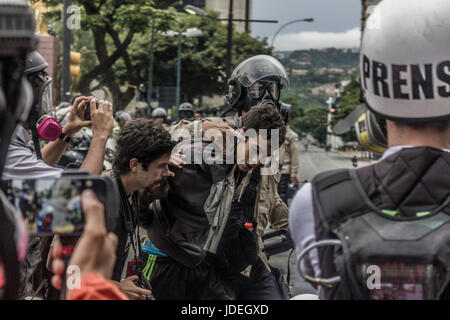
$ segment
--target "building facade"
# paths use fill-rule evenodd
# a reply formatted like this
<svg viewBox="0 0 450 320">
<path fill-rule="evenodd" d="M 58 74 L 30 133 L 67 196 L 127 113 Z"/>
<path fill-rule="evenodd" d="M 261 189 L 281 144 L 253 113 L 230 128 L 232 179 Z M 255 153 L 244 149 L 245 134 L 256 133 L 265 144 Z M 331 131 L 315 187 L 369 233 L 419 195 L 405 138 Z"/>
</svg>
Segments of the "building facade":
<svg viewBox="0 0 450 320">
<path fill-rule="evenodd" d="M 252 6 L 253 0 L 233 0 L 233 19 L 252 19 Z M 229 8 L 230 0 L 205 0 L 205 8 L 216 11 L 220 13 L 219 18 L 223 19 L 227 19 L 229 14 Z M 246 24 L 246 22 L 233 22 L 237 32 L 246 32 L 251 33 L 251 23 Z M 224 21 L 225 25 L 228 22 Z"/>
</svg>

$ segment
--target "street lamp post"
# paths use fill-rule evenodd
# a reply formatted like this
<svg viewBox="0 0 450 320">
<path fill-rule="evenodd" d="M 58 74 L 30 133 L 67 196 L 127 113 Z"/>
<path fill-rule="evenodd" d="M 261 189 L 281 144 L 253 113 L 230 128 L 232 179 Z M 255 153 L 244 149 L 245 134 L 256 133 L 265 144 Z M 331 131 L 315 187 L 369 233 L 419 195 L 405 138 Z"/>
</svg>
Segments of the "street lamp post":
<svg viewBox="0 0 450 320">
<path fill-rule="evenodd" d="M 177 69 L 177 76 L 176 95 L 176 105 L 178 109 L 180 102 L 180 97 L 181 77 L 181 56 L 182 36 L 182 31 L 178 32 L 178 50 Z"/>
<path fill-rule="evenodd" d="M 271 46 L 273 47 L 274 42 L 276 37 L 282 29 L 283 29 L 287 26 L 294 23 L 301 22 L 308 22 L 310 23 L 314 21 L 314 19 L 312 18 L 306 18 L 304 19 L 300 19 L 291 21 L 285 24 L 279 28 L 275 34 L 272 39 Z"/>
<path fill-rule="evenodd" d="M 185 32 L 181 32 L 169 31 L 162 33 L 162 35 L 169 36 L 177 36 L 178 38 L 178 46 L 177 69 L 177 74 L 176 97 L 176 105 L 178 109 L 178 107 L 180 103 L 180 99 L 181 77 L 181 58 L 182 40 L 182 36 L 189 37 L 197 37 L 202 35 L 202 31 L 196 28 L 188 28 Z"/>
<path fill-rule="evenodd" d="M 230 77 L 231 73 L 231 58 L 232 52 L 231 54 L 232 46 L 232 38 L 233 8 L 233 0 L 229 0 L 229 7 L 228 26 L 227 45 L 226 66 L 226 77 L 227 81 Z"/>
<path fill-rule="evenodd" d="M 71 37 L 71 31 L 68 27 L 67 20 L 69 16 L 68 13 L 68 9 L 71 5 L 71 0 L 64 0 L 63 7 L 63 50 L 62 68 L 61 77 L 62 81 L 61 90 L 61 101 L 68 102 L 70 97 L 70 87 L 71 83 L 70 72 L 70 59 Z"/>
<path fill-rule="evenodd" d="M 155 33 L 155 18 L 152 18 L 151 39 L 150 55 L 149 70 L 148 82 L 147 93 L 147 97 L 146 97 L 148 105 L 148 115 L 150 118 L 152 96 L 153 87 L 152 89 L 153 77 L 154 53 Z M 177 1 L 176 3 L 172 3 L 171 5 L 181 5 L 183 1 Z"/>
<path fill-rule="evenodd" d="M 150 57 L 149 74 L 148 78 L 147 97 L 148 108 L 147 113 L 149 114 L 151 109 L 152 93 L 153 89 L 152 88 L 153 78 L 153 74 L 154 54 L 154 45 L 155 39 L 154 41 L 155 35 L 155 33 L 154 18 L 152 22 L 151 35 L 151 40 Z"/>
</svg>

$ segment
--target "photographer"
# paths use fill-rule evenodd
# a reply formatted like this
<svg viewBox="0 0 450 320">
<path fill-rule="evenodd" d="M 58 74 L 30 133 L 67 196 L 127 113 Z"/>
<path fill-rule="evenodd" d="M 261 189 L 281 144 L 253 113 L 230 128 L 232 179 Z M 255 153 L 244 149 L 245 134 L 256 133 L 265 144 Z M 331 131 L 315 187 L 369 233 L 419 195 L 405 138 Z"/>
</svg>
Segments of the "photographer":
<svg viewBox="0 0 450 320">
<path fill-rule="evenodd" d="M 33 12 L 25 1 L 16 0 L 0 1 L 0 21 L 9 21 L 8 29 L 3 31 L 4 24 L 0 24 L 0 147 L 0 174 L 2 173 L 11 137 L 17 124 L 26 120 L 30 111 L 33 92 L 26 78 L 22 76 L 25 68 L 26 54 L 35 48 L 37 41 L 34 35 L 35 23 Z M 102 204 L 97 201 L 93 194 L 82 194 L 83 207 L 87 221 L 86 228 L 77 247 L 74 252 L 71 262 L 79 266 L 83 276 L 82 281 L 84 290 L 111 298 L 124 298 L 120 293 L 116 293 L 101 276 L 108 278 L 114 262 L 115 236 L 102 231 L 105 223 Z M 20 281 L 20 264 L 25 256 L 28 239 L 27 233 L 23 219 L 20 214 L 7 199 L 0 188 L 0 299 L 17 299 Z M 85 281 L 88 276 L 97 280 L 98 285 L 94 286 L 91 281 Z"/>
<path fill-rule="evenodd" d="M 138 190 L 146 189 L 153 192 L 167 183 L 167 177 L 175 175 L 167 168 L 170 162 L 172 149 L 174 145 L 169 134 L 160 124 L 156 124 L 150 120 L 141 118 L 127 122 L 118 134 L 116 156 L 111 177 L 116 180 L 119 188 L 121 204 L 120 212 L 123 219 L 123 223 L 116 232 L 119 239 L 116 253 L 117 258 L 112 277 L 116 281 L 118 288 L 131 299 L 144 299 L 152 293 L 148 290 L 138 287 L 134 281 L 140 280 L 138 256 L 138 250 L 140 250 L 140 236 L 137 227 L 138 223 L 139 201 Z M 120 282 L 131 244 L 134 254 L 134 261 L 129 262 L 136 266 L 138 275 L 130 276 Z"/>
<path fill-rule="evenodd" d="M 44 71 L 48 64 L 36 50 L 28 55 L 24 73 L 32 86 L 34 98 L 28 119 L 20 124 L 17 128 L 9 149 L 2 178 L 7 179 L 34 178 L 60 177 L 62 170 L 55 167 L 70 143 L 71 137 L 85 126 L 92 125 L 93 137 L 88 153 L 80 169 L 98 175 L 102 172 L 106 142 L 112 131 L 113 123 L 111 102 L 100 101 L 96 109 L 96 101 L 91 97 L 78 97 L 73 103 L 67 124 L 62 129 L 53 116 L 53 109 L 51 89 L 51 79 Z M 87 103 L 90 103 L 90 113 L 92 121 L 83 121 Z M 51 141 L 46 147 L 40 150 L 39 139 Z M 28 145 L 31 139 L 33 140 L 34 149 Z"/>
<path fill-rule="evenodd" d="M 59 178 L 63 170 L 56 166 L 69 144 L 71 137 L 84 126 L 92 125 L 93 137 L 88 153 L 80 169 L 98 175 L 102 172 L 106 141 L 111 133 L 113 124 L 112 113 L 112 105 L 108 102 L 100 101 L 97 109 L 96 102 L 92 97 L 79 97 L 75 100 L 69 115 L 67 124 L 62 129 L 53 116 L 53 109 L 51 87 L 52 80 L 44 71 L 48 64 L 36 50 L 27 55 L 23 73 L 25 78 L 31 85 L 32 95 L 29 100 L 32 101 L 31 108 L 27 117 L 23 117 L 16 129 L 9 147 L 2 176 L 3 180 L 24 179 Z M 21 275 L 22 279 L 21 297 L 28 295 L 34 286 L 35 288 L 47 278 L 45 268 L 42 264 L 42 260 L 46 260 L 51 240 L 49 237 L 32 237 L 28 244 L 28 249 Z M 91 105 L 90 112 L 92 121 L 83 121 L 87 103 Z M 54 140 L 41 150 L 39 140 Z"/>
</svg>

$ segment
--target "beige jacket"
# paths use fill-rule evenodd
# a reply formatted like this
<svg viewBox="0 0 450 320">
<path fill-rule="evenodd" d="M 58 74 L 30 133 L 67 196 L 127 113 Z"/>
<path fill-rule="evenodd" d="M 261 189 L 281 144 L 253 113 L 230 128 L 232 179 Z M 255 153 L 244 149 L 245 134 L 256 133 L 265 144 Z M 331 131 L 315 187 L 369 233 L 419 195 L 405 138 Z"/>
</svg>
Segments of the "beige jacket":
<svg viewBox="0 0 450 320">
<path fill-rule="evenodd" d="M 259 249 L 259 256 L 269 271 L 270 269 L 267 258 L 262 251 L 264 247 L 262 237 L 266 228 L 269 224 L 274 230 L 284 229 L 288 229 L 288 208 L 282 201 L 277 191 L 278 183 L 280 179 L 280 173 L 273 175 L 262 175 L 257 190 L 257 203 L 255 210 L 254 217 L 258 224 L 257 230 Z M 250 171 L 237 187 L 235 193 L 235 200 L 241 196 L 244 189 L 248 184 L 251 173 Z M 250 276 L 251 266 L 250 266 L 241 273 L 246 276 Z"/>
<path fill-rule="evenodd" d="M 281 174 L 288 174 L 292 177 L 297 177 L 299 165 L 299 139 L 297 134 L 288 126 L 287 127 L 286 138 L 284 144 L 281 146 L 284 152 L 284 156 L 280 159 L 283 159 L 282 163 L 282 167 Z"/>
</svg>

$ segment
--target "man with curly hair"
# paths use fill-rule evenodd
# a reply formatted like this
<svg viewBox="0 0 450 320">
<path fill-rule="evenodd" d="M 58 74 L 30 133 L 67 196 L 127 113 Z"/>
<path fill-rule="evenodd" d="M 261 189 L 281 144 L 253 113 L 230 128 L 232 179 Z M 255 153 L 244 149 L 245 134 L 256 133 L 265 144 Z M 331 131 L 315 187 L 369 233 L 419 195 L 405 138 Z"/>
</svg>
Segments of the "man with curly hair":
<svg viewBox="0 0 450 320">
<path fill-rule="evenodd" d="M 148 290 L 139 287 L 133 282 L 138 280 L 138 276 L 131 276 L 121 281 L 121 277 L 131 244 L 136 253 L 140 244 L 139 233 L 137 229 L 138 221 L 138 190 L 146 189 L 153 191 L 167 183 L 167 177 L 175 175 L 169 169 L 169 162 L 174 145 L 169 134 L 160 124 L 156 124 L 152 120 L 140 118 L 135 120 L 131 120 L 126 123 L 118 135 L 116 154 L 113 167 L 112 178 L 116 180 L 121 198 L 121 206 L 120 210 L 123 222 L 116 231 L 119 241 L 116 253 L 117 257 L 112 279 L 117 282 L 118 287 L 131 299 L 144 299 L 152 293 Z"/>
</svg>

